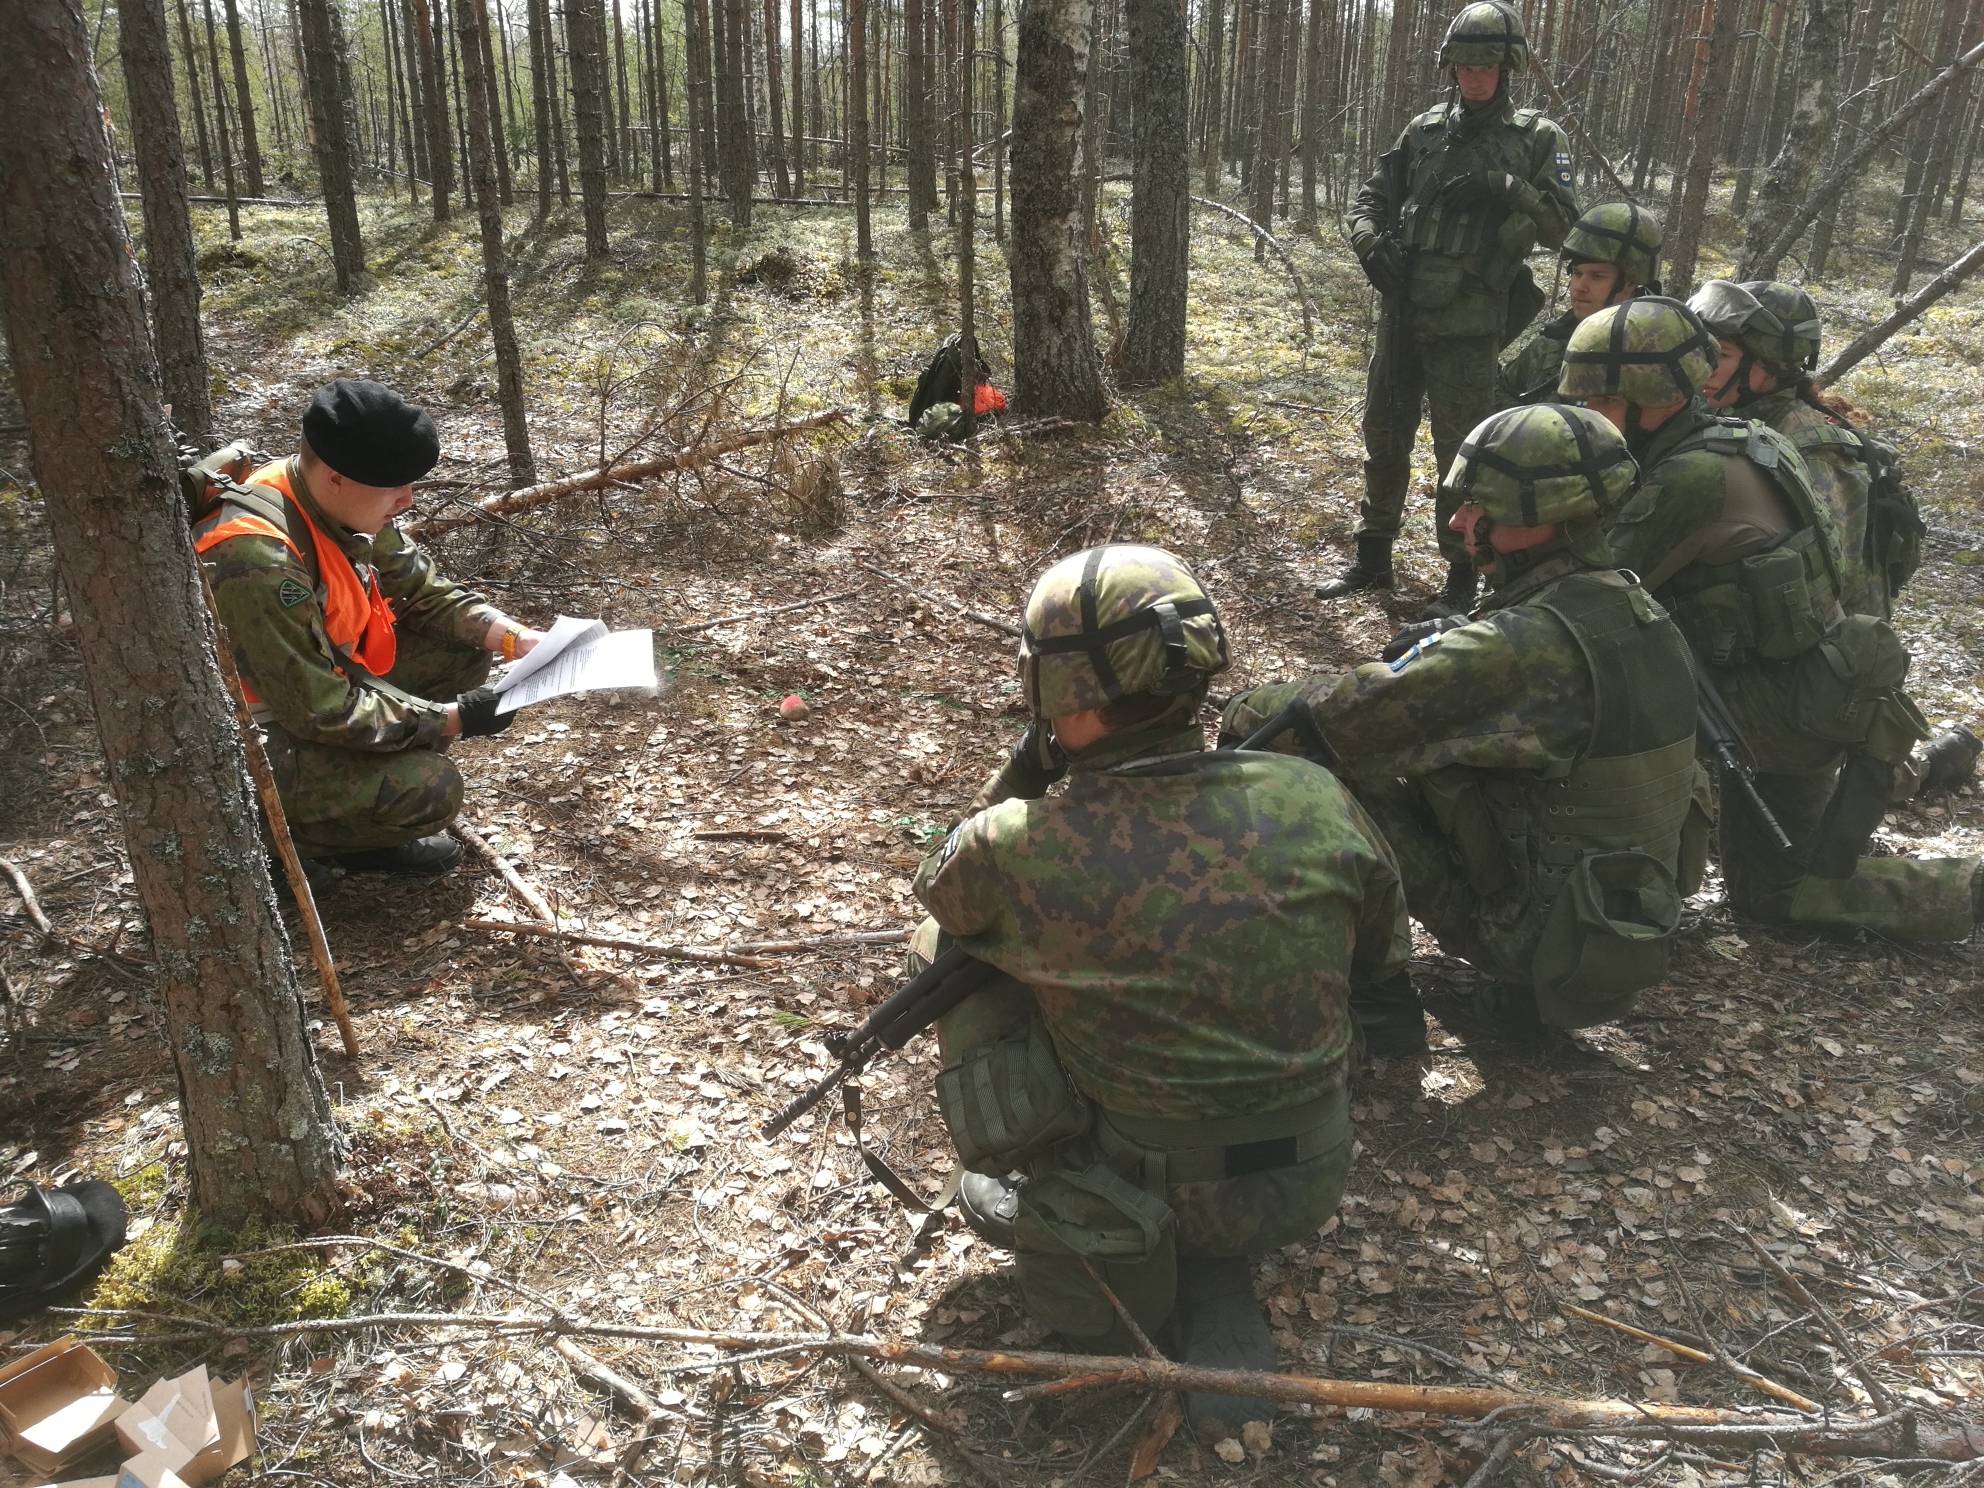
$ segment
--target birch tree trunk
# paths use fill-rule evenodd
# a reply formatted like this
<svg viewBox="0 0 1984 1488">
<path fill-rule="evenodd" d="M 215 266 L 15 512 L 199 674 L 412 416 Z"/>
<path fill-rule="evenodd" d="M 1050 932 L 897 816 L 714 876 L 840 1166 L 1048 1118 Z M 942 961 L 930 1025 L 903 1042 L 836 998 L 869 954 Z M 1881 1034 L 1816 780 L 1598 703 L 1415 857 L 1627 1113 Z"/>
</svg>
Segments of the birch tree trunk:
<svg viewBox="0 0 1984 1488">
<path fill-rule="evenodd" d="M 70 595 L 94 712 L 160 974 L 187 1144 L 193 1204 L 204 1219 L 232 1225 L 257 1215 L 316 1228 L 338 1215 L 337 1137 L 274 896 L 234 715 L 219 674 L 170 447 L 164 436 L 158 373 L 146 336 L 80 0 L 11 0 L 0 8 L 0 51 L 38 86 L 0 89 L 0 157 L 8 161 L 7 191 L 0 193 L 0 304 L 59 566 Z"/>
<path fill-rule="evenodd" d="M 119 0 L 119 39 L 145 230 L 146 265 L 154 336 L 161 367 L 165 399 L 179 430 L 205 453 L 214 447 L 208 370 L 199 315 L 200 289 L 187 195 L 186 164 L 174 96 L 169 38 L 163 0 Z"/>
<path fill-rule="evenodd" d="M 1851 0 L 1807 0 L 1801 50 L 1800 85 L 1784 140 L 1761 181 L 1745 225 L 1744 248 L 1736 279 L 1762 278 L 1752 268 L 1785 219 L 1805 195 L 1833 132 L 1837 114 L 1835 82 L 1840 66 Z"/>
<path fill-rule="evenodd" d="M 1016 410 L 1097 423 L 1108 406 L 1097 367 L 1081 250 L 1081 186 L 1077 172 L 1094 0 L 1031 0 L 1020 16 L 1015 88 L 1010 266 Z"/>
<path fill-rule="evenodd" d="M 1133 114 L 1133 181 L 1129 312 L 1120 376 L 1129 385 L 1156 383 L 1183 376 L 1190 234 L 1189 96 L 1186 21 L 1174 0 L 1127 0 Z"/>
</svg>

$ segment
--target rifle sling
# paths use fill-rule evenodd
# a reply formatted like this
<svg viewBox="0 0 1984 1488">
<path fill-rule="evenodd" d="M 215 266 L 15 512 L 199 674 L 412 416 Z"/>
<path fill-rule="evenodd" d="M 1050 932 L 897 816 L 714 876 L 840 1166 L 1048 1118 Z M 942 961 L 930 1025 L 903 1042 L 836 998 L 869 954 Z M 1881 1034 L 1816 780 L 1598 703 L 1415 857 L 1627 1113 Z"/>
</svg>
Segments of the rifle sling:
<svg viewBox="0 0 1984 1488">
<path fill-rule="evenodd" d="M 886 1161 L 867 1146 L 863 1138 L 860 1092 L 858 1086 L 851 1082 L 842 1086 L 845 1121 L 869 1174 L 911 1211 L 917 1213 L 929 1213 L 930 1208 Z M 955 1194 L 955 1179 L 951 1186 L 951 1194 Z"/>
</svg>

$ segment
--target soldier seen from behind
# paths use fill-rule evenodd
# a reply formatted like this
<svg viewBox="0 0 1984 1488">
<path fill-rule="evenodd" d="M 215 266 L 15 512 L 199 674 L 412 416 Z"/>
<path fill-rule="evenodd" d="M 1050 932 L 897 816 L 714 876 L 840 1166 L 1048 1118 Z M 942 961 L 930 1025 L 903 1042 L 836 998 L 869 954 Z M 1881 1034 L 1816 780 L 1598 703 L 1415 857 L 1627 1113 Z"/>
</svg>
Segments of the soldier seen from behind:
<svg viewBox="0 0 1984 1488">
<path fill-rule="evenodd" d="M 1831 509 L 1815 492 L 1806 462 L 1791 441 L 1764 423 L 1714 412 L 1695 396 L 1713 379 L 1719 348 L 1692 310 L 1675 300 L 1646 296 L 1600 312 L 1579 325 L 1568 344 L 1559 388 L 1619 427 L 1642 467 L 1642 490 L 1619 514 L 1611 532 L 1612 552 L 1673 614 L 1713 695 L 1720 697 L 1755 768 L 1754 785 L 1771 821 L 1725 773 L 1720 829 L 1720 863 L 1730 905 L 1755 919 L 1871 930 L 1898 939 L 1959 940 L 1970 934 L 1984 885 L 1977 857 L 1914 859 L 1861 856 L 1888 805 L 1896 772 L 1929 729 L 1903 689 L 1910 656 L 1885 619 L 1842 608 L 1846 559 Z"/>
<path fill-rule="evenodd" d="M 1346 226 L 1365 275 L 1383 298 L 1378 337 L 1368 374 L 1363 419 L 1366 457 L 1354 562 L 1316 589 L 1324 599 L 1393 585 L 1392 548 L 1399 534 L 1423 400 L 1429 411 L 1436 466 L 1444 474 L 1464 437 L 1497 406 L 1497 357 L 1543 306 L 1524 260 L 1538 242 L 1557 247 L 1577 215 L 1567 140 L 1561 128 L 1537 111 L 1512 106 L 1510 80 L 1528 67 L 1528 51 L 1519 14 L 1504 0 L 1474 0 L 1453 17 L 1437 59 L 1454 81 L 1449 101 L 1412 119 L 1359 192 Z M 1478 578 L 1462 539 L 1447 528 L 1451 504 L 1436 496 L 1436 537 L 1448 567 L 1441 601 L 1455 611 L 1471 608 Z"/>
<path fill-rule="evenodd" d="M 1034 722 L 941 847 L 921 864 L 914 889 L 930 913 L 913 947 L 925 964 L 952 941 L 1004 974 L 940 1018 L 939 1103 L 965 1169 L 959 1197 L 972 1228 L 1014 1252 L 1017 1283 L 1031 1315 L 1078 1350 L 1129 1353 L 1137 1346 L 1087 1269 L 1091 1265 L 1147 1334 L 1193 1365 L 1271 1371 L 1276 1351 L 1253 1290 L 1248 1256 L 1311 1238 L 1338 1207 L 1353 1153 L 1346 1084 L 1353 1062 L 1349 988 L 1402 977 L 1411 945 L 1397 865 L 1367 815 L 1327 771 L 1288 755 L 1206 751 L 1198 717 L 1209 679 L 1229 665 L 1225 634 L 1212 603 L 1182 561 L 1158 548 L 1113 544 L 1063 558 L 1040 579 L 1028 601 L 1018 666 Z M 1216 1421 L 1215 1440 L 1273 1412 L 1267 1400 L 1188 1395 L 1190 1419 Z"/>
<path fill-rule="evenodd" d="M 1501 368 L 1497 383 L 1501 405 L 1559 401 L 1557 387 L 1565 345 L 1576 326 L 1596 311 L 1643 293 L 1658 294 L 1657 265 L 1663 238 L 1658 221 L 1637 206 L 1625 203 L 1606 203 L 1584 213 L 1566 236 L 1559 255 L 1567 268 L 1567 311 L 1541 326 L 1534 337 Z"/>
<path fill-rule="evenodd" d="M 446 752 L 453 738 L 500 733 L 515 715 L 497 713 L 497 695 L 484 684 L 494 660 L 526 654 L 542 636 L 441 574 L 429 556 L 392 522 L 412 504 L 411 484 L 438 462 L 439 438 L 428 414 L 378 382 L 340 378 L 317 391 L 304 413 L 298 454 L 209 483 L 220 499 L 211 510 L 195 512 L 194 547 L 201 554 L 255 721 L 262 730 L 289 828 L 314 882 L 327 884 L 338 869 L 422 875 L 449 871 L 462 848 L 445 830 L 459 811 L 464 782 Z M 195 474 L 226 466 L 239 450 L 230 446 Z"/>
<path fill-rule="evenodd" d="M 1301 748 L 1342 776 L 1398 857 L 1410 911 L 1448 954 L 1468 961 L 1481 978 L 1476 1013 L 1494 1029 L 1518 1040 L 1620 1018 L 1663 973 L 1682 898 L 1697 888 L 1708 842 L 1707 782 L 1694 759 L 1694 683 L 1685 643 L 1665 612 L 1610 559 L 1603 522 L 1633 490 L 1637 473 L 1622 439 L 1603 419 L 1583 409 L 1542 404 L 1497 413 L 1470 434 L 1445 477 L 1450 519 L 1490 586 L 1472 622 L 1437 620 L 1406 628 L 1376 664 L 1244 692 L 1227 705 L 1222 743 L 1288 722 L 1279 747 Z M 1426 1049 L 1423 1013 L 1409 981 L 1354 982 L 1351 1005 L 1373 1053 L 1408 1056 Z"/>
</svg>

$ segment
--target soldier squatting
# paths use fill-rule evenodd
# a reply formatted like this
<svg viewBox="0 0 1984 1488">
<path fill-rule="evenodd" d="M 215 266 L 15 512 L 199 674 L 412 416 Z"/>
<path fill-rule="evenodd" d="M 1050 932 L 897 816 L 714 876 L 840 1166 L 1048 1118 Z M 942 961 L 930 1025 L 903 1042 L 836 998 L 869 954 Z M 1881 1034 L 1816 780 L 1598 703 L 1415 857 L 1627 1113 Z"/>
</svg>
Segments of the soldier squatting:
<svg viewBox="0 0 1984 1488">
<path fill-rule="evenodd" d="M 1931 733 L 1903 686 L 1910 657 L 1888 622 L 1918 558 L 1922 526 L 1892 450 L 1812 380 L 1822 326 L 1810 298 L 1783 283 L 1710 281 L 1687 305 L 1658 294 L 1659 227 L 1628 203 L 1577 212 L 1563 131 L 1507 95 L 1528 54 L 1519 18 L 1502 0 L 1474 0 L 1452 21 L 1440 54 L 1455 84 L 1447 102 L 1414 118 L 1356 199 L 1350 237 L 1384 308 L 1365 402 L 1365 487 L 1352 563 L 1318 590 L 1327 598 L 1388 585 L 1422 398 L 1441 474 L 1436 511 L 1448 573 L 1437 614 L 1400 632 L 1378 662 L 1242 691 L 1222 705 L 1219 748 L 1207 750 L 1200 720 L 1213 682 L 1233 660 L 1215 602 L 1177 555 L 1131 544 L 1088 549 L 1055 563 L 1029 597 L 1017 664 L 1033 722 L 914 880 L 929 917 L 914 937 L 912 971 L 961 949 L 983 983 L 939 1018 L 938 1102 L 959 1157 L 958 1202 L 970 1226 L 1012 1252 L 1026 1306 L 1073 1348 L 1134 1352 L 1125 1317 L 1193 1364 L 1270 1370 L 1276 1353 L 1250 1283 L 1249 1256 L 1311 1236 L 1339 1205 L 1352 1157 L 1347 1081 L 1363 1056 L 1423 1052 L 1425 1021 L 1408 973 L 1411 917 L 1479 974 L 1478 1020 L 1518 1041 L 1621 1017 L 1666 971 L 1668 941 L 1714 855 L 1733 907 L 1759 920 L 1949 941 L 1970 935 L 1984 883 L 1978 859 L 1869 857 L 1864 850 L 1890 800 L 1967 780 L 1979 750 L 1968 729 Z M 445 834 L 462 796 L 448 741 L 504 727 L 484 678 L 539 636 L 446 579 L 390 522 L 439 451 L 428 417 L 376 383 L 337 381 L 312 399 L 298 456 L 223 479 L 195 534 L 272 754 L 293 834 L 321 871 L 444 872 L 460 850 Z M 1503 367 L 1496 360 L 1541 307 L 1523 259 L 1540 241 L 1568 262 L 1571 306 Z M 1188 1414 L 1232 1430 L 1273 1410 L 1262 1399 L 1192 1397 Z M 1696 725 L 1734 719 L 1744 758 L 1712 753 Z"/>
</svg>

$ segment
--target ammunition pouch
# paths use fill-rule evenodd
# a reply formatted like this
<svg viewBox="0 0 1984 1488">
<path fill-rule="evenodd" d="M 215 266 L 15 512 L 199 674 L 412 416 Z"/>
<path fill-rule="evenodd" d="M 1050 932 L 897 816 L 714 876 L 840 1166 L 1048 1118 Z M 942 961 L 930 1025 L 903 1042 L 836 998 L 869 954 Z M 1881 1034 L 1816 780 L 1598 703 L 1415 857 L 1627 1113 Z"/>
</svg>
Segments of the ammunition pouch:
<svg viewBox="0 0 1984 1488">
<path fill-rule="evenodd" d="M 1464 273 L 1463 265 L 1458 259 L 1435 252 L 1414 250 L 1409 256 L 1406 277 L 1407 298 L 1414 309 L 1420 311 L 1440 309 L 1452 303 L 1459 293 Z"/>
<path fill-rule="evenodd" d="M 1055 1146 L 1084 1134 L 1092 1123 L 1089 1105 L 1070 1083 L 1041 1020 L 1036 1015 L 1022 1033 L 991 1040 L 964 1050 L 960 1058 L 940 1071 L 936 1084 L 938 1103 L 963 1167 L 993 1176 L 1005 1176 Z"/>
<path fill-rule="evenodd" d="M 1177 1290 L 1176 1216 L 1163 1200 L 1132 1183 L 1100 1161 L 1080 1171 L 1050 1171 L 1020 1184 L 1013 1242 L 1025 1261 L 1016 1271 L 1021 1293 L 1030 1312 L 1075 1337 L 1092 1338 L 1110 1333 L 1116 1325 L 1114 1310 L 1089 1279 L 1090 1267 L 1115 1292 L 1127 1311 L 1154 1327 L 1170 1313 Z"/>
<path fill-rule="evenodd" d="M 1837 622 L 1798 664 L 1791 688 L 1798 727 L 1810 735 L 1846 746 L 1893 767 L 1906 759 L 1915 744 L 1931 736 L 1925 717 L 1901 689 L 1910 662 L 1907 651 L 1888 623 L 1874 616 L 1850 615 Z"/>
<path fill-rule="evenodd" d="M 1817 644 L 1839 612 L 1836 588 L 1818 531 L 1807 526 L 1772 548 L 1732 563 L 1684 570 L 1672 586 L 1669 610 L 1699 658 L 1712 665 L 1740 664 L 1752 660 L 1786 660 L 1802 655 Z"/>
<path fill-rule="evenodd" d="M 1585 851 L 1571 871 L 1551 909 L 1532 964 L 1532 981 L 1540 1017 L 1551 1026 L 1574 1028 L 1612 1020 L 1628 1012 L 1638 991 L 1661 980 L 1668 966 L 1668 942 L 1680 920 L 1681 898 L 1673 876 L 1658 858 L 1635 850 Z"/>
<path fill-rule="evenodd" d="M 1462 766 L 1448 766 L 1427 775 L 1418 782 L 1420 793 L 1457 855 L 1471 891 L 1485 899 L 1502 894 L 1517 882 L 1517 866 L 1504 846 L 1502 831 L 1489 807 L 1480 773 Z"/>
</svg>

